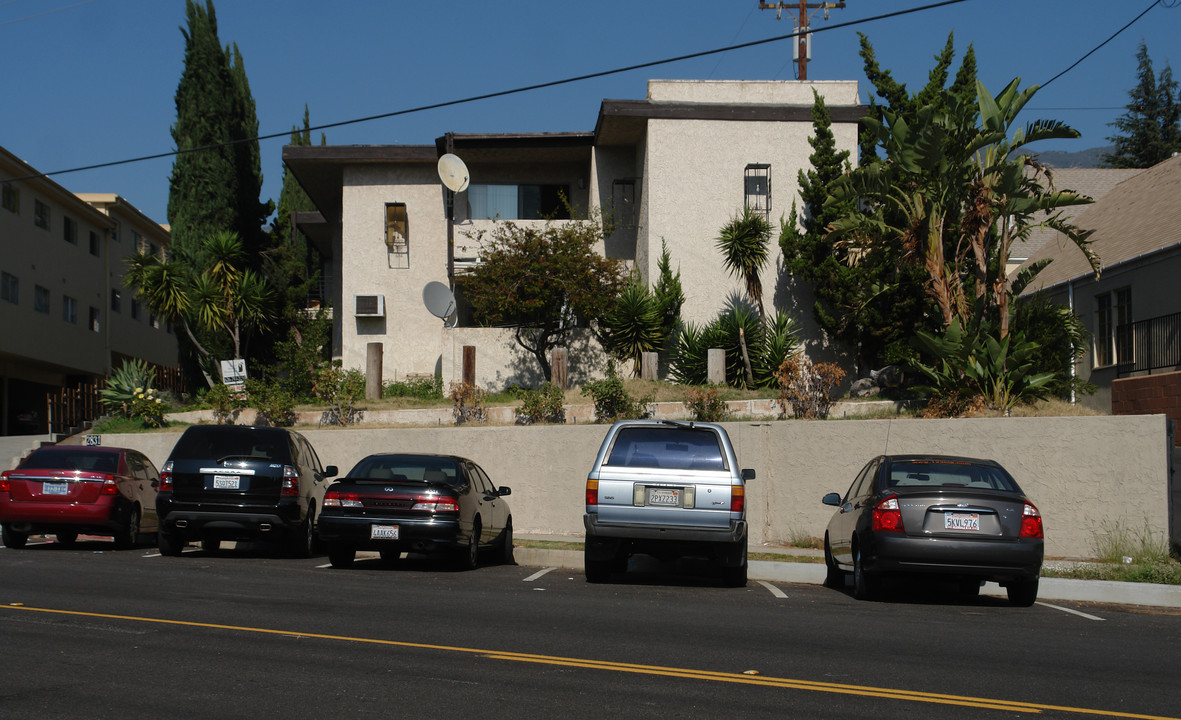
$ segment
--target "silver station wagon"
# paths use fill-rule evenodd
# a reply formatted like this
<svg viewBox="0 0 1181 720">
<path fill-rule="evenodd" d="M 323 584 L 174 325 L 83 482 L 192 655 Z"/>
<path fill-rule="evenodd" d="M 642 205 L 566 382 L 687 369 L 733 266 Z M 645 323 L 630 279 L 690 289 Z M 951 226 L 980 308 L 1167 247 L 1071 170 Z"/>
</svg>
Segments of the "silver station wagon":
<svg viewBox="0 0 1181 720">
<path fill-rule="evenodd" d="M 663 559 L 703 555 L 721 566 L 723 581 L 730 586 L 744 586 L 747 580 L 747 526 L 745 508 L 745 481 L 755 478 L 753 469 L 740 470 L 729 436 L 721 425 L 710 423 L 646 420 L 631 420 L 614 423 L 607 433 L 586 481 L 585 572 L 588 582 L 607 582 L 612 572 L 625 572 L 629 556 L 640 552 Z"/>
</svg>

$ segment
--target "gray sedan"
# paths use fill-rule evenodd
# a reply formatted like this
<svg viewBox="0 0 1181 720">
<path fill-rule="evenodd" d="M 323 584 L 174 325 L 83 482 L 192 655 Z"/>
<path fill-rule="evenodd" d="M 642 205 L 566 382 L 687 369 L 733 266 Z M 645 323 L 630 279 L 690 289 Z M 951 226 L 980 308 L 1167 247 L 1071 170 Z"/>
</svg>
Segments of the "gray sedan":
<svg viewBox="0 0 1181 720">
<path fill-rule="evenodd" d="M 887 455 L 874 458 L 862 470 L 843 497 L 835 492 L 824 495 L 823 503 L 838 507 L 825 532 L 826 586 L 843 588 L 846 572 L 853 572 L 854 595 L 860 599 L 873 598 L 884 575 L 944 575 L 959 581 L 962 593 L 977 594 L 984 580 L 1004 585 L 1011 603 L 1025 607 L 1035 603 L 1043 556 L 1044 537 L 1041 515 L 1008 472 L 995 461 L 940 455 Z"/>
</svg>

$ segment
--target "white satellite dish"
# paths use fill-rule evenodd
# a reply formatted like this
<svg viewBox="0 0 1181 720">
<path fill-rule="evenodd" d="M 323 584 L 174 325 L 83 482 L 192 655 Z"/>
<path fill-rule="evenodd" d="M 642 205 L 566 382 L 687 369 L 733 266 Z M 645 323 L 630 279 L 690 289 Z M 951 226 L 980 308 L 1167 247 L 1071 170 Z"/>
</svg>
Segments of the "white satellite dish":
<svg viewBox="0 0 1181 720">
<path fill-rule="evenodd" d="M 425 286 L 422 294 L 424 304 L 430 313 L 444 320 L 447 327 L 453 327 L 456 313 L 456 304 L 454 296 L 448 286 L 440 282 L 432 281 Z"/>
<path fill-rule="evenodd" d="M 456 193 L 464 191 L 468 187 L 469 181 L 469 174 L 465 163 L 456 155 L 448 153 L 440 157 L 438 161 L 438 170 L 441 180 L 446 187 Z"/>
</svg>

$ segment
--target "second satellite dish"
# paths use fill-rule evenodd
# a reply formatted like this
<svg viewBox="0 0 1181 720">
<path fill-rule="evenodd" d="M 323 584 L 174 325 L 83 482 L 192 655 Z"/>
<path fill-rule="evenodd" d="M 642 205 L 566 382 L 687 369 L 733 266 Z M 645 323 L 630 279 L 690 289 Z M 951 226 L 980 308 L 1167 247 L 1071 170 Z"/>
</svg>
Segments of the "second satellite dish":
<svg viewBox="0 0 1181 720">
<path fill-rule="evenodd" d="M 465 163 L 456 155 L 448 153 L 440 157 L 438 161 L 438 170 L 441 180 L 446 187 L 456 193 L 463 192 L 469 185 L 469 174 Z"/>
<path fill-rule="evenodd" d="M 448 286 L 440 282 L 432 281 L 425 286 L 423 292 L 423 302 L 430 313 L 446 321 L 454 317 L 456 309 L 456 304 L 454 296 Z"/>
</svg>

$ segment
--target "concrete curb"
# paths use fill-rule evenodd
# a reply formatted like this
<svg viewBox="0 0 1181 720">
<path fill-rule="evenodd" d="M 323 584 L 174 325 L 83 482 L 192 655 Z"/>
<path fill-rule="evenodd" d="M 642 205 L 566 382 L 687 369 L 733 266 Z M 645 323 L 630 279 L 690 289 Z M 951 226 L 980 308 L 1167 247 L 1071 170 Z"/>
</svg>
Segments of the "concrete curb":
<svg viewBox="0 0 1181 720">
<path fill-rule="evenodd" d="M 1054 600 L 1181 608 L 1181 586 L 1140 583 L 1127 583 L 1108 581 L 1041 578 L 1038 599 L 1042 601 Z M 763 561 L 749 561 L 748 579 L 791 583 L 822 584 L 827 571 L 822 563 L 802 563 Z M 583 569 L 583 554 L 578 551 L 516 547 L 514 555 L 519 565 L 531 567 L 550 567 L 579 570 Z M 1005 597 L 1007 591 L 994 583 L 987 583 L 982 590 L 983 595 Z"/>
</svg>

